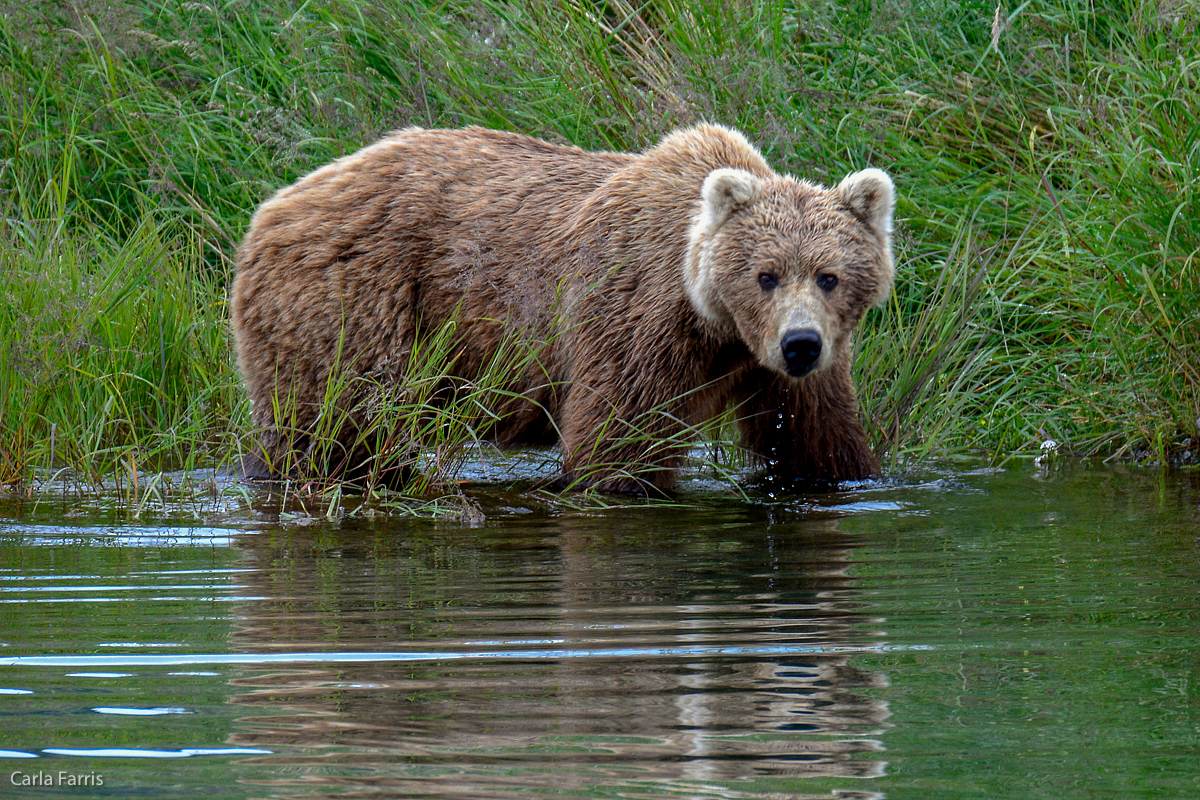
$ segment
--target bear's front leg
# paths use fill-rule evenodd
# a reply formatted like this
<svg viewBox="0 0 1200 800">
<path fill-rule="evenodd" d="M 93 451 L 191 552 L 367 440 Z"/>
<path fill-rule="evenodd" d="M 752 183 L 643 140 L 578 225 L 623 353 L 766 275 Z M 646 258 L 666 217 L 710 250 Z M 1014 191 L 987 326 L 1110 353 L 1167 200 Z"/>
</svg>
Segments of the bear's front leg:
<svg viewBox="0 0 1200 800">
<path fill-rule="evenodd" d="M 567 401 L 575 416 L 563 415 L 567 423 L 562 429 L 563 473 L 558 483 L 563 488 L 593 488 L 609 493 L 640 495 L 664 495 L 675 487 L 676 471 L 682 461 L 679 430 L 668 430 L 656 413 L 636 415 L 629 419 L 613 404 L 593 394 Z"/>
<path fill-rule="evenodd" d="M 793 381 L 764 369 L 753 370 L 745 376 L 736 393 L 742 444 L 756 457 L 764 462 L 768 477 L 787 482 L 829 484 L 878 476 L 880 472 L 877 460 L 869 448 L 861 425 L 848 366 L 836 365 L 828 370 Z"/>
<path fill-rule="evenodd" d="M 612 493 L 643 495 L 664 495 L 675 487 L 677 470 L 682 463 L 690 438 L 670 398 L 660 398 L 647 387 L 629 385 L 620 398 L 610 397 L 595 388 L 574 384 L 570 388 L 562 408 L 560 427 L 564 463 L 562 477 L 555 483 L 561 488 L 593 488 Z"/>
</svg>

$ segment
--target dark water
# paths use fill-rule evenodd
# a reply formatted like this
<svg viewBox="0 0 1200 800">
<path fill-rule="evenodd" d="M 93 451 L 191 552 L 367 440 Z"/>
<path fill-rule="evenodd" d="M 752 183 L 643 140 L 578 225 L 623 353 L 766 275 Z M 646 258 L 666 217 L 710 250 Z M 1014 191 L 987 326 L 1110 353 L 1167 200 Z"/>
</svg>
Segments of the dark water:
<svg viewBox="0 0 1200 800">
<path fill-rule="evenodd" d="M 487 522 L 474 528 L 394 518 L 280 521 L 270 498 L 226 487 L 215 497 L 141 505 L 139 520 L 110 498 L 52 495 L 37 501 L 0 498 L 0 797 L 314 798 L 318 797 L 559 798 L 1198 798 L 1200 788 L 1200 474 L 1067 465 L 1047 475 L 1025 462 L 999 472 L 949 467 L 832 495 L 749 501 L 695 489 L 692 509 L 636 506 L 574 511 L 528 496 L 479 491 Z"/>
</svg>

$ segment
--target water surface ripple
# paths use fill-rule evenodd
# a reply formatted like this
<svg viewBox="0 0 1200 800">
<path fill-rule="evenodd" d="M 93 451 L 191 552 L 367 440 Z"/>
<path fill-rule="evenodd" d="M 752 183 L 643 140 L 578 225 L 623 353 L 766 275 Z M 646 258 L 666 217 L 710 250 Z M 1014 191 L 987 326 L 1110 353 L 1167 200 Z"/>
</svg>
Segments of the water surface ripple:
<svg viewBox="0 0 1200 800">
<path fill-rule="evenodd" d="M 1196 474 L 1067 465 L 1048 473 L 1023 464 L 1000 471 L 945 468 L 828 495 L 742 500 L 694 489 L 691 509 L 646 506 L 570 511 L 492 486 L 477 489 L 488 518 L 478 529 L 417 520 L 357 519 L 295 525 L 264 495 L 249 509 L 227 502 L 198 522 L 194 505 L 135 520 L 102 498 L 0 499 L 0 797 L 149 795 L 210 798 L 496 797 L 767 798 L 1187 798 L 1200 796 L 1200 706 L 1197 702 L 1200 598 L 1200 480 Z"/>
</svg>

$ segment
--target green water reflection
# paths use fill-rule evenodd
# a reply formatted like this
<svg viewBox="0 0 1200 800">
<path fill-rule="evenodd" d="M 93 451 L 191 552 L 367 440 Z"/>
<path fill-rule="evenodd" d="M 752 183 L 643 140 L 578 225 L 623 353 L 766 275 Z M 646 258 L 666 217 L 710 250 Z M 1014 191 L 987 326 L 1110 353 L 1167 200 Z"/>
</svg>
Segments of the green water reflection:
<svg viewBox="0 0 1200 800">
<path fill-rule="evenodd" d="M 1046 475 L 1024 464 L 999 472 L 947 468 L 826 496 L 746 501 L 696 492 L 694 510 L 647 507 L 565 512 L 491 487 L 478 492 L 489 520 L 480 528 L 381 519 L 300 526 L 276 522 L 269 497 L 210 509 L 168 508 L 135 522 L 100 501 L 0 502 L 0 796 L 341 797 L 908 797 L 1187 798 L 1200 796 L 1200 710 L 1197 706 L 1197 616 L 1200 609 L 1200 476 L 1069 464 Z M 59 773 L 103 774 L 104 786 L 17 785 L 11 776 Z"/>
</svg>

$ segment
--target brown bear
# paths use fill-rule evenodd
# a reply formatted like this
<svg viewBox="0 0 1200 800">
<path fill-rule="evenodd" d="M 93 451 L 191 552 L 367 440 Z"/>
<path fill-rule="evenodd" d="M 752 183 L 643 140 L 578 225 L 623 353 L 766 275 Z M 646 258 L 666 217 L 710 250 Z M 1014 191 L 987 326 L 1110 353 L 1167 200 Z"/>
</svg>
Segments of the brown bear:
<svg viewBox="0 0 1200 800">
<path fill-rule="evenodd" d="M 332 373 L 343 366 L 383 383 L 404 384 L 407 359 L 419 339 L 456 317 L 453 372 L 469 380 L 515 330 L 543 342 L 537 359 L 511 380 L 512 398 L 489 436 L 501 444 L 562 444 L 564 483 L 633 492 L 669 489 L 696 427 L 733 406 L 744 446 L 778 478 L 823 482 L 866 478 L 879 472 L 860 425 L 851 377 L 851 334 L 867 309 L 884 301 L 894 283 L 891 239 L 894 193 L 890 178 L 877 168 L 856 172 L 830 190 L 774 172 L 744 136 L 729 128 L 705 124 L 675 132 L 641 154 L 592 152 L 489 129 L 403 130 L 305 176 L 261 205 L 240 248 L 230 307 L 238 361 L 262 435 L 259 455 L 271 467 L 304 450 Z"/>
</svg>

